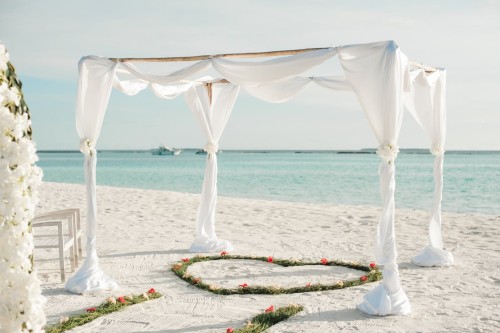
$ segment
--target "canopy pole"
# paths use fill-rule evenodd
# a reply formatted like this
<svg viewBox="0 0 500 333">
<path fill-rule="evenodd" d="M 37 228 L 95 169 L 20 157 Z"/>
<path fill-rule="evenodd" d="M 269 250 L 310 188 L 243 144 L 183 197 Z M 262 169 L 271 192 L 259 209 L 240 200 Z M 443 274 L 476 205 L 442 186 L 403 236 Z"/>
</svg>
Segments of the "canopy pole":
<svg viewBox="0 0 500 333">
<path fill-rule="evenodd" d="M 214 83 L 210 82 L 209 83 L 205 83 L 205 87 L 206 87 L 208 94 L 210 106 L 212 103 L 212 84 Z"/>
</svg>

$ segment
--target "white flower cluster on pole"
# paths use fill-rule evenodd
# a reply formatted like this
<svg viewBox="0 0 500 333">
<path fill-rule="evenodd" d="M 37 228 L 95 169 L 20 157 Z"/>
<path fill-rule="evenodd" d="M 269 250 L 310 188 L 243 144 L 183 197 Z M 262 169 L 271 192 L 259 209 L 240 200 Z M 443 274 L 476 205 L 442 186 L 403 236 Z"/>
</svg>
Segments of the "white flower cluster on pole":
<svg viewBox="0 0 500 333">
<path fill-rule="evenodd" d="M 37 202 L 37 188 L 41 181 L 42 173 L 40 169 L 34 165 L 37 160 L 36 150 L 31 138 L 31 123 L 27 107 L 24 102 L 21 90 L 21 84 L 17 79 L 13 68 L 9 61 L 9 55 L 6 51 L 4 45 L 0 42 L 0 332 L 16 333 L 21 332 L 42 332 L 46 321 L 43 311 L 45 299 L 41 294 L 40 282 L 37 277 L 33 264 L 33 237 L 31 231 L 31 222 L 34 216 L 34 209 Z"/>
<path fill-rule="evenodd" d="M 385 143 L 387 144 L 382 145 L 377 149 L 376 154 L 385 161 L 389 163 L 390 164 L 394 162 L 397 157 L 399 152 L 399 148 L 397 145 L 389 143 Z"/>
</svg>

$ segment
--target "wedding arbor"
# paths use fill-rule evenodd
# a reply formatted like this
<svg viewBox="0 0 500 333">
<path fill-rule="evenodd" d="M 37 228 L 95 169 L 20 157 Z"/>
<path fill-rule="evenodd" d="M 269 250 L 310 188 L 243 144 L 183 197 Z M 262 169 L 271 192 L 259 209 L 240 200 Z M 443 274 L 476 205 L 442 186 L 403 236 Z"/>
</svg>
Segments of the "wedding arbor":
<svg viewBox="0 0 500 333">
<path fill-rule="evenodd" d="M 190 250 L 196 252 L 232 251 L 232 244 L 217 237 L 215 229 L 215 213 L 217 197 L 217 157 L 218 145 L 241 87 L 257 98 L 274 103 L 287 101 L 307 86 L 314 83 L 330 90 L 352 90 L 356 94 L 380 145 L 376 153 L 382 158 L 379 170 L 381 198 L 383 208 L 376 235 L 375 256 L 378 264 L 383 267 L 383 282 L 367 294 L 358 308 L 366 313 L 378 315 L 405 314 L 410 313 L 410 304 L 400 283 L 395 242 L 394 221 L 395 160 L 399 151 L 397 144 L 401 125 L 404 105 L 427 133 L 431 142 L 431 151 L 435 156 L 434 172 L 435 184 L 434 204 L 431 213 L 428 244 L 413 260 L 418 266 L 453 265 L 453 255 L 443 249 L 441 230 L 442 171 L 446 125 L 446 110 L 445 99 L 446 73 L 444 69 L 432 68 L 412 63 L 392 40 L 374 43 L 312 49 L 271 52 L 171 58 L 105 58 L 93 56 L 83 57 L 79 63 L 79 80 L 76 111 L 76 124 L 81 143 L 81 150 L 85 156 L 84 168 L 87 188 L 87 256 L 81 268 L 66 284 L 66 290 L 77 293 L 116 288 L 116 283 L 99 268 L 96 247 L 97 202 L 95 190 L 96 146 L 112 87 L 132 96 L 149 86 L 159 98 L 171 99 L 183 94 L 187 104 L 200 126 L 207 140 L 205 148 L 207 155 L 204 181 L 196 222 L 196 234 Z M 132 65 L 134 61 L 160 62 L 165 61 L 197 61 L 165 76 L 149 74 Z M 312 77 L 304 76 L 304 72 L 336 56 L 344 72 L 343 76 L 326 76 Z M 252 62 L 232 60 L 227 58 L 259 57 L 274 56 L 272 60 Z M 204 76 L 209 69 L 219 73 L 219 80 Z M 120 76 L 124 74 L 134 78 L 125 80 Z"/>
</svg>

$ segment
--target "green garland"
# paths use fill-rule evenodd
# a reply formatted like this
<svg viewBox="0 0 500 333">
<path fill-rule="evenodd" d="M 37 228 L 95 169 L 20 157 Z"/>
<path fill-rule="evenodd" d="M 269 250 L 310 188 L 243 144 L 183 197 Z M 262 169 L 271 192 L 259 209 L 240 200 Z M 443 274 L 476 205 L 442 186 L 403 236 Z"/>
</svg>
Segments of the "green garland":
<svg viewBox="0 0 500 333">
<path fill-rule="evenodd" d="M 87 308 L 83 313 L 69 317 L 61 318 L 60 323 L 45 327 L 45 333 L 60 333 L 78 326 L 81 326 L 98 318 L 104 315 L 121 310 L 126 307 L 161 297 L 162 295 L 151 288 L 149 291 L 139 295 L 123 296 L 115 298 L 111 297 L 100 305 L 96 307 Z"/>
<path fill-rule="evenodd" d="M 249 321 L 243 328 L 235 329 L 231 327 L 226 329 L 226 333 L 259 333 L 264 331 L 268 328 L 282 321 L 284 321 L 293 316 L 304 309 L 299 305 L 290 305 L 288 306 L 282 307 L 275 310 L 273 305 L 263 313 L 256 316 Z"/>
<path fill-rule="evenodd" d="M 220 256 L 198 256 L 191 258 L 185 258 L 172 266 L 172 271 L 179 277 L 185 281 L 198 288 L 220 295 L 247 294 L 287 294 L 333 290 L 362 285 L 366 283 L 378 281 L 382 279 L 382 273 L 377 265 L 373 263 L 369 265 L 364 265 L 357 263 L 352 263 L 335 260 L 328 260 L 324 258 L 317 262 L 309 262 L 297 260 L 277 259 L 270 257 L 263 257 L 231 255 L 223 251 Z M 314 265 L 340 266 L 359 270 L 367 273 L 357 279 L 347 280 L 339 280 L 332 284 L 308 284 L 302 287 L 294 287 L 288 288 L 273 286 L 268 287 L 262 286 L 258 286 L 240 285 L 240 287 L 235 289 L 230 289 L 204 283 L 201 278 L 193 276 L 187 272 L 188 267 L 193 264 L 200 262 L 219 260 L 236 260 L 252 260 L 270 262 L 284 267 Z"/>
</svg>

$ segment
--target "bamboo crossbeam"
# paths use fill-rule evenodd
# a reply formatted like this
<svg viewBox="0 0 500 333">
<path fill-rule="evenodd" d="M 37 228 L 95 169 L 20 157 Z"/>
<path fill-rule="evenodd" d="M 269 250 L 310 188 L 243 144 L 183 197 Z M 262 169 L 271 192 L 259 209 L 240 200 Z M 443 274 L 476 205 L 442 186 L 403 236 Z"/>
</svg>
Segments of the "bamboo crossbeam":
<svg viewBox="0 0 500 333">
<path fill-rule="evenodd" d="M 192 61 L 196 61 L 205 60 L 211 58 L 242 58 L 265 57 L 292 55 L 307 52 L 325 49 L 327 48 L 306 48 L 304 49 L 285 50 L 277 51 L 256 52 L 244 53 L 232 53 L 212 55 L 185 56 L 179 57 L 167 57 L 145 58 L 110 58 L 111 61 L 126 62 L 132 61 L 137 62 L 169 62 Z"/>
<path fill-rule="evenodd" d="M 162 57 L 140 58 L 108 58 L 111 60 L 117 62 L 172 62 L 195 61 L 199 61 L 214 58 L 244 58 L 265 57 L 284 56 L 319 50 L 326 49 L 329 47 L 324 47 L 322 48 L 311 48 L 297 49 L 273 51 L 240 53 L 231 53 L 211 55 L 186 56 L 176 57 Z M 410 61 L 410 65 L 415 67 L 424 69 L 427 72 L 435 72 L 438 68 L 423 65 L 414 61 Z"/>
</svg>

